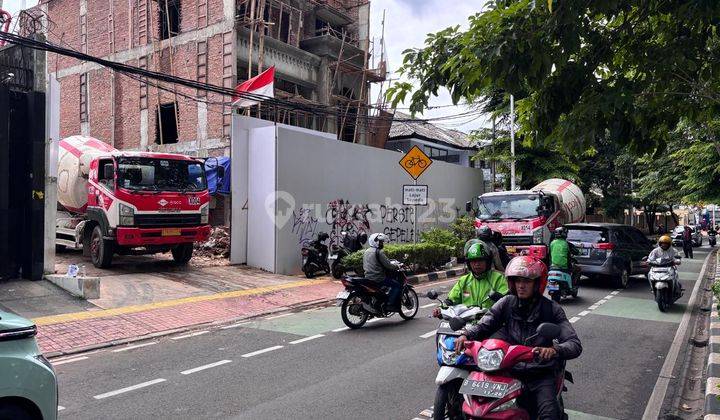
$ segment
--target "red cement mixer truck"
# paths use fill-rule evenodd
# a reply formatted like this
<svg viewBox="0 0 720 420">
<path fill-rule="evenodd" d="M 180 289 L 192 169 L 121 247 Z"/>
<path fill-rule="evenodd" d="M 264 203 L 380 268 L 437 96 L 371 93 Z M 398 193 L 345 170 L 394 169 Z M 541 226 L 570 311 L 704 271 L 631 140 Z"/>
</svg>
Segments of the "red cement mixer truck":
<svg viewBox="0 0 720 420">
<path fill-rule="evenodd" d="M 174 261 L 183 264 L 192 258 L 193 243 L 206 241 L 210 235 L 209 216 L 209 196 L 203 162 L 184 155 L 121 151 L 91 137 L 73 136 L 60 141 L 58 159 L 58 201 L 63 210 L 58 210 L 56 241 L 57 246 L 83 250 L 84 255 L 90 256 L 94 265 L 100 269 L 110 266 L 114 254 L 147 254 L 171 251 Z"/>
<path fill-rule="evenodd" d="M 548 179 L 535 186 L 531 190 L 495 192 L 483 194 L 475 200 L 475 207 L 471 201 L 466 204 L 466 210 L 475 214 L 475 227 L 486 226 L 503 234 L 503 243 L 511 255 L 530 253 L 539 258 L 546 258 L 551 235 L 554 229 L 565 224 L 584 221 L 586 206 L 584 195 L 578 186 L 569 181 L 560 179 Z"/>
</svg>

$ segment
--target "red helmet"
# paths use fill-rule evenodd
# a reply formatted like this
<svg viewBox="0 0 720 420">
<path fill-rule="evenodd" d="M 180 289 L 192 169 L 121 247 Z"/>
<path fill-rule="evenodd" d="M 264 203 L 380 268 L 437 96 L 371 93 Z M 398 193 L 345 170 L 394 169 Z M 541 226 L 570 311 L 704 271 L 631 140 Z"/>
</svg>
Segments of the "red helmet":
<svg viewBox="0 0 720 420">
<path fill-rule="evenodd" d="M 535 291 L 541 295 L 543 294 L 547 285 L 548 275 L 548 270 L 546 266 L 541 260 L 528 256 L 517 256 L 510 261 L 507 266 L 505 271 L 505 275 L 507 279 L 509 289 L 512 294 L 516 294 L 515 285 L 515 278 L 521 277 L 536 280 L 535 285 Z"/>
</svg>

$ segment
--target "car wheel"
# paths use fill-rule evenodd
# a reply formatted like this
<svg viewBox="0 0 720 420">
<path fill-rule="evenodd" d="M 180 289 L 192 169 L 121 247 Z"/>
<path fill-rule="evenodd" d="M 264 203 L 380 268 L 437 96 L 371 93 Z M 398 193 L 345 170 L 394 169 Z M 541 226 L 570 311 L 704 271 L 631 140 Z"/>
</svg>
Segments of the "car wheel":
<svg viewBox="0 0 720 420">
<path fill-rule="evenodd" d="M 627 287 L 629 283 L 629 278 L 630 276 L 629 271 L 627 268 L 623 268 L 619 275 L 618 275 L 614 277 L 614 283 L 615 287 L 623 289 L 627 288 Z"/>
</svg>

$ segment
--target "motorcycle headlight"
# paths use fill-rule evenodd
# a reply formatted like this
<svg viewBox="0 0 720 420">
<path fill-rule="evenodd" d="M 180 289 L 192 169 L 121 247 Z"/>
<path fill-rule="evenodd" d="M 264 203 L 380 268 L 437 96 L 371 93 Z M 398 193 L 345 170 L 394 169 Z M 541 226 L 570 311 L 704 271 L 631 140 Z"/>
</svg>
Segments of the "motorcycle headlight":
<svg viewBox="0 0 720 420">
<path fill-rule="evenodd" d="M 127 205 L 121 203 L 119 206 L 120 220 L 120 225 L 126 226 L 130 226 L 134 225 L 134 209 Z"/>
<path fill-rule="evenodd" d="M 201 224 L 208 224 L 209 222 L 209 205 L 206 205 L 201 208 Z"/>
<path fill-rule="evenodd" d="M 542 244 L 543 242 L 543 229 L 541 228 L 536 230 L 533 233 L 533 243 L 536 244 Z"/>
<path fill-rule="evenodd" d="M 501 364 L 504 357 L 504 354 L 502 350 L 488 350 L 483 348 L 479 350 L 478 357 L 478 362 L 477 364 L 480 369 L 484 371 L 491 371 L 498 370 Z"/>
</svg>

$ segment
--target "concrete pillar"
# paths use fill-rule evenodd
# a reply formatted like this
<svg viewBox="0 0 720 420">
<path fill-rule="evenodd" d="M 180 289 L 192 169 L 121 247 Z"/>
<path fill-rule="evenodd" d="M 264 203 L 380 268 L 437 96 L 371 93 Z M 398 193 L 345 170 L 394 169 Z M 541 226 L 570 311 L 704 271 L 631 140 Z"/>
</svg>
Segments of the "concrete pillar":
<svg viewBox="0 0 720 420">
<path fill-rule="evenodd" d="M 148 109 L 141 109 L 140 112 L 140 150 L 144 151 L 148 150 Z"/>
</svg>

